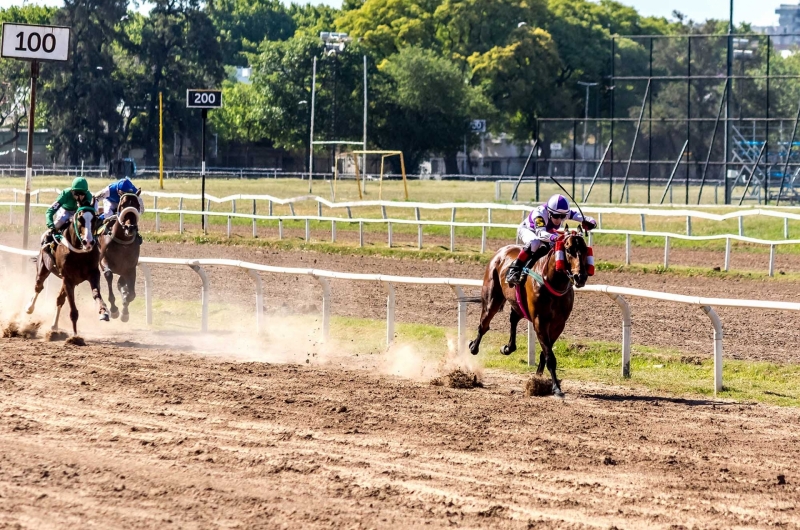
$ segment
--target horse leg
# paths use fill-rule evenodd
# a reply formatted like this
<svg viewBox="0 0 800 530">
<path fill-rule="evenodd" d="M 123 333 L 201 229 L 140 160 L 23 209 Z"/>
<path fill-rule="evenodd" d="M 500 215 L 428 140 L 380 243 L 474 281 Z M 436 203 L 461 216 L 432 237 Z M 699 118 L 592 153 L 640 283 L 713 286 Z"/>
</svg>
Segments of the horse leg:
<svg viewBox="0 0 800 530">
<path fill-rule="evenodd" d="M 129 276 L 121 274 L 118 283 L 118 287 L 122 295 L 123 305 L 121 318 L 122 322 L 128 322 L 129 318 L 129 312 L 128 307 L 130 303 L 135 297 L 135 291 L 132 287 L 135 283 L 135 275 L 133 279 Z"/>
<path fill-rule="evenodd" d="M 56 311 L 54 320 L 50 330 L 57 331 L 61 311 L 67 295 L 65 284 L 63 280 L 62 285 L 56 300 Z"/>
<path fill-rule="evenodd" d="M 560 387 L 560 382 L 557 378 L 556 373 L 557 360 L 551 348 L 548 353 L 547 360 L 547 368 L 551 375 L 553 383 L 553 394 L 557 397 L 563 397 L 564 394 Z"/>
<path fill-rule="evenodd" d="M 541 375 L 543 371 L 543 364 L 546 366 L 551 376 L 553 384 L 553 394 L 557 397 L 563 397 L 563 393 L 560 387 L 560 382 L 557 378 L 556 373 L 557 362 L 552 348 L 554 341 L 551 336 L 556 335 L 557 337 L 561 333 L 555 334 L 551 328 L 552 323 L 549 321 L 544 322 L 539 321 L 536 329 L 539 342 L 542 350 L 539 366 L 537 370 L 537 375 Z"/>
<path fill-rule="evenodd" d="M 113 293 L 113 273 L 109 268 L 105 267 L 103 273 L 103 275 L 107 283 L 109 292 L 108 299 L 110 306 L 110 313 L 111 317 L 115 319 L 119 317 L 119 311 L 115 303 L 115 297 Z"/>
<path fill-rule="evenodd" d="M 517 326 L 522 317 L 517 312 L 512 309 L 510 313 L 510 333 L 509 340 L 508 344 L 501 348 L 501 353 L 504 355 L 509 355 L 517 350 L 516 339 Z"/>
<path fill-rule="evenodd" d="M 74 294 L 75 287 L 74 285 L 65 281 L 64 284 L 64 290 L 66 290 L 66 296 L 70 306 L 70 319 L 72 323 L 73 331 L 73 335 L 77 337 L 77 324 L 79 313 L 76 303 L 75 298 L 75 292 Z"/>
<path fill-rule="evenodd" d="M 109 313 L 101 294 L 100 289 L 100 274 L 99 267 L 90 271 L 89 276 L 89 281 L 92 292 L 93 299 L 95 300 L 99 315 L 99 320 L 109 322 Z"/>
<path fill-rule="evenodd" d="M 481 341 L 483 336 L 489 329 L 490 323 L 499 310 L 503 307 L 505 300 L 501 298 L 490 296 L 488 301 L 484 300 L 482 307 L 480 322 L 478 328 L 478 333 L 477 338 L 469 342 L 469 350 L 474 355 L 478 354 Z"/>
<path fill-rule="evenodd" d="M 26 314 L 32 314 L 34 310 L 36 301 L 37 301 L 39 295 L 44 288 L 44 284 L 50 273 L 44 262 L 44 259 L 40 252 L 37 262 L 37 276 L 35 286 L 35 292 L 26 309 Z"/>
</svg>

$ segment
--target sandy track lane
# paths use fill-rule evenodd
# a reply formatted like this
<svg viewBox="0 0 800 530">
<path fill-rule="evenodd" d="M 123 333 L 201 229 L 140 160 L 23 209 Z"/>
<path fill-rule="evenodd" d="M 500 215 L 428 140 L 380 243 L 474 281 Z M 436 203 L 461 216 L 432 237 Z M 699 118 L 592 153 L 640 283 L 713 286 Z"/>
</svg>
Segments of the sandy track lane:
<svg viewBox="0 0 800 530">
<path fill-rule="evenodd" d="M 567 400 L 523 398 L 519 378 L 488 372 L 485 390 L 457 391 L 368 372 L 335 367 L 230 362 L 160 349 L 135 349 L 104 342 L 80 349 L 58 344 L 0 339 L 3 361 L 0 392 L 0 526 L 46 527 L 202 528 L 213 526 L 252 528 L 299 527 L 458 527 L 535 528 L 684 527 L 789 526 L 798 524 L 800 421 L 792 410 L 736 404 L 662 399 L 609 387 L 566 383 Z M 777 474 L 785 474 L 787 485 L 777 485 Z"/>
</svg>

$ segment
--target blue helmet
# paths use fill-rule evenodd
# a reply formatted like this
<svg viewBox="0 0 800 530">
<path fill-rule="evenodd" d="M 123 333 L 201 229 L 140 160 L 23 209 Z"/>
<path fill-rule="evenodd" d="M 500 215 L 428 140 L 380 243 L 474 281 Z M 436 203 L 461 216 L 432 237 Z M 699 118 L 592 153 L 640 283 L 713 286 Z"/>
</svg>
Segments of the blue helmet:
<svg viewBox="0 0 800 530">
<path fill-rule="evenodd" d="M 565 215 L 569 213 L 570 208 L 568 200 L 564 196 L 559 194 L 555 194 L 547 201 L 546 206 L 547 210 L 551 213 Z"/>
<path fill-rule="evenodd" d="M 137 188 L 128 177 L 125 178 L 120 180 L 118 184 L 118 190 L 124 193 L 137 193 Z"/>
</svg>

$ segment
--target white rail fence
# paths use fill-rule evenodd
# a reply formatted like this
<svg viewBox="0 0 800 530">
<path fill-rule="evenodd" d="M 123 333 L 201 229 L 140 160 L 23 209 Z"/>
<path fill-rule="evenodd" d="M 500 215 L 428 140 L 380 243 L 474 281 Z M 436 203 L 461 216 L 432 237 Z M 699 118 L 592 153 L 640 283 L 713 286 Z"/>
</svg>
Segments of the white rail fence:
<svg viewBox="0 0 800 530">
<path fill-rule="evenodd" d="M 199 199 L 200 195 L 173 194 L 180 200 L 178 209 L 157 209 L 158 194 L 154 199 L 154 207 L 145 213 L 155 215 L 155 232 L 161 232 L 161 215 L 179 215 L 179 233 L 184 233 L 184 216 L 189 215 L 211 217 L 222 217 L 227 219 L 227 238 L 232 236 L 233 219 L 246 219 L 252 221 L 252 237 L 258 237 L 257 221 L 277 222 L 279 240 L 284 239 L 284 222 L 305 222 L 305 241 L 311 241 L 311 222 L 321 222 L 330 223 L 330 241 L 337 242 L 337 224 L 358 224 L 359 246 L 364 247 L 364 226 L 372 224 L 386 224 L 387 244 L 390 248 L 394 246 L 393 225 L 409 225 L 417 227 L 417 248 L 422 250 L 424 238 L 423 227 L 428 226 L 450 227 L 449 250 L 456 251 L 456 228 L 481 228 L 481 254 L 487 251 L 488 229 L 517 229 L 517 224 L 491 223 L 491 210 L 489 210 L 489 222 L 481 223 L 455 221 L 456 207 L 451 205 L 451 221 L 427 221 L 420 218 L 420 207 L 416 207 L 416 219 L 387 218 L 385 201 L 372 201 L 382 206 L 383 218 L 353 218 L 351 207 L 365 206 L 367 202 L 355 203 L 332 203 L 336 207 L 347 207 L 348 217 L 323 216 L 321 211 L 324 198 L 318 204 L 318 215 L 296 215 L 282 216 L 273 215 L 272 200 L 269 205 L 269 215 L 256 215 L 256 200 L 249 197 L 270 197 L 240 195 L 241 199 L 231 199 L 232 212 L 222 212 L 190 210 L 183 209 L 183 199 Z M 799 239 L 768 240 L 743 236 L 743 217 L 762 214 L 760 210 L 749 210 L 720 215 L 679 210 L 671 211 L 640 209 L 634 213 L 641 216 L 642 230 L 619 230 L 598 228 L 589 234 L 589 245 L 593 244 L 593 234 L 625 235 L 625 265 L 632 264 L 632 237 L 655 237 L 664 238 L 663 268 L 669 268 L 672 239 L 698 241 L 725 241 L 724 259 L 720 270 L 730 271 L 731 242 L 736 241 L 770 247 L 767 272 L 770 277 L 774 276 L 777 247 L 784 245 L 800 245 Z M 706 218 L 718 218 L 726 219 L 738 217 L 740 235 L 728 234 L 697 236 L 691 235 L 691 216 L 687 216 L 687 234 L 645 231 L 645 215 L 672 216 L 689 214 Z M 767 210 L 763 214 L 772 217 L 784 217 L 784 235 L 788 237 L 788 219 L 800 219 L 800 214 Z M 236 212 L 236 200 L 253 200 L 253 214 Z M 618 213 L 631 214 L 630 210 L 623 208 L 591 208 L 586 207 L 586 211 L 598 211 L 602 223 L 602 213 Z M 0 202 L 0 206 L 8 206 L 10 223 L 13 219 L 13 208 L 23 206 L 17 202 Z M 46 209 L 48 204 L 34 203 L 33 208 Z M 417 202 L 432 210 L 437 205 Z M 286 203 L 292 205 L 291 199 L 285 199 Z M 218 199 L 219 203 L 231 198 Z M 408 203 L 399 203 L 402 208 Z M 527 208 L 522 212 L 527 215 Z"/>
<path fill-rule="evenodd" d="M 145 286 L 145 315 L 147 324 L 151 326 L 153 319 L 152 301 L 153 285 L 151 265 L 187 267 L 197 273 L 201 280 L 201 332 L 208 332 L 208 309 L 211 285 L 203 267 L 225 267 L 244 270 L 254 281 L 256 330 L 260 333 L 268 326 L 263 313 L 264 293 L 260 273 L 286 274 L 311 277 L 318 281 L 322 289 L 322 313 L 321 338 L 323 342 L 329 340 L 333 292 L 329 280 L 347 280 L 359 282 L 379 282 L 387 292 L 386 311 L 386 340 L 387 346 L 393 342 L 395 335 L 395 298 L 396 286 L 409 284 L 447 286 L 452 289 L 458 309 L 457 313 L 458 347 L 461 352 L 465 351 L 467 344 L 467 303 L 464 299 L 464 287 L 478 288 L 482 286 L 482 280 L 447 278 L 428 278 L 339 272 L 316 269 L 281 267 L 224 259 L 186 259 L 141 257 L 139 263 Z M 622 317 L 622 376 L 629 379 L 631 372 L 631 309 L 625 297 L 638 297 L 684 304 L 696 307 L 708 316 L 713 328 L 714 384 L 715 393 L 723 389 L 722 373 L 723 363 L 723 333 L 722 322 L 713 308 L 720 307 L 800 311 L 800 303 L 687 296 L 669 293 L 604 285 L 588 285 L 576 291 L 580 293 L 602 293 L 611 298 L 620 308 Z M 528 327 L 528 365 L 536 365 L 535 352 L 536 336 L 530 321 Z M 30 258 L 36 256 L 36 252 L 0 245 L 0 252 Z"/>
</svg>

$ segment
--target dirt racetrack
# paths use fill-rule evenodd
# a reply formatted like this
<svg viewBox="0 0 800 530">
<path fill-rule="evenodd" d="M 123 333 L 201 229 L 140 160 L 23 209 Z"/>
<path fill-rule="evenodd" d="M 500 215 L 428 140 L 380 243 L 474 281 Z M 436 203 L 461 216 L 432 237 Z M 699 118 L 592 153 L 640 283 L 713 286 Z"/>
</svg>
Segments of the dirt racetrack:
<svg viewBox="0 0 800 530">
<path fill-rule="evenodd" d="M 17 339 L 0 339 L 0 528 L 416 528 L 423 527 L 522 528 L 798 528 L 800 422 L 795 410 L 724 402 L 673 400 L 606 386 L 565 383 L 566 399 L 523 397 L 523 378 L 492 372 L 484 373 L 484 389 L 452 390 L 359 369 L 345 358 L 320 365 L 245 363 L 163 349 L 95 339 L 85 348 Z"/>
</svg>

